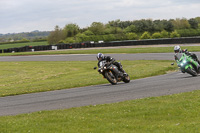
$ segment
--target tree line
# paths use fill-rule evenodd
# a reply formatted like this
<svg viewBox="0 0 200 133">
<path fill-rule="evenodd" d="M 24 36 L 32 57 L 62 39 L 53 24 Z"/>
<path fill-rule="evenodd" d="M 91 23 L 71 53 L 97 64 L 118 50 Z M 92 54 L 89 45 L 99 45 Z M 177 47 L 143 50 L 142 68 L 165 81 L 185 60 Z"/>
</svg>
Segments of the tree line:
<svg viewBox="0 0 200 133">
<path fill-rule="evenodd" d="M 32 41 L 32 42 L 37 41 L 37 42 L 40 41 L 47 41 L 47 37 L 49 36 L 50 32 L 51 31 L 41 31 L 35 30 L 37 31 L 28 32 L 16 33 L 0 34 L 0 44 L 3 43 L 1 44 L 17 43 L 29 42 Z"/>
<path fill-rule="evenodd" d="M 68 43 L 77 43 L 90 41 L 94 41 L 96 42 L 102 40 L 106 42 L 111 41 L 132 40 L 149 39 L 168 38 L 181 37 L 200 36 L 200 17 L 195 18 L 188 19 L 184 18 L 179 18 L 167 20 L 159 20 L 145 19 L 130 21 L 113 20 L 105 24 L 101 22 L 93 22 L 90 26 L 85 28 L 81 28 L 76 24 L 72 23 L 68 24 L 63 28 L 58 27 L 60 26 L 55 26 L 55 30 L 51 32 L 47 39 L 49 44 Z"/>
</svg>

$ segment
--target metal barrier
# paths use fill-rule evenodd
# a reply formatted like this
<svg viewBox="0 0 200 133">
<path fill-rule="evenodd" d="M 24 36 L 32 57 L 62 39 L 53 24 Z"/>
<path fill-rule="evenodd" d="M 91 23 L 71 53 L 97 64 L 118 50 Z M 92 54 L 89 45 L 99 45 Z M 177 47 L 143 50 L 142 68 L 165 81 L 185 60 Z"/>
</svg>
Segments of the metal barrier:
<svg viewBox="0 0 200 133">
<path fill-rule="evenodd" d="M 89 43 L 91 42 L 82 43 L 64 44 L 47 45 L 39 46 L 27 46 L 15 48 L 4 49 L 0 49 L 0 53 L 5 53 L 20 52 L 24 52 L 33 51 L 31 52 L 37 51 L 54 50 L 65 49 L 70 49 L 74 48 L 74 49 L 78 48 L 82 48 L 99 47 L 109 47 L 122 46 L 126 46 L 143 45 L 152 45 L 169 44 L 177 44 L 194 43 L 200 43 L 200 37 L 188 37 L 186 38 L 175 38 L 157 39 L 139 40 L 133 40 L 121 41 L 117 41 L 98 43 Z M 51 46 L 56 46 L 56 49 L 53 47 Z"/>
</svg>

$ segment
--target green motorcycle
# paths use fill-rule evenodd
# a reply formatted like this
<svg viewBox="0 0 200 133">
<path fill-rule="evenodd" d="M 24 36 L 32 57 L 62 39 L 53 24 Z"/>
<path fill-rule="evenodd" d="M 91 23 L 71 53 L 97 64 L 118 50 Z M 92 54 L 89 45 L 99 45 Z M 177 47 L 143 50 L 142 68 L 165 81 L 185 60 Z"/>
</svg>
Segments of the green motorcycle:
<svg viewBox="0 0 200 133">
<path fill-rule="evenodd" d="M 177 60 L 176 59 L 178 67 L 180 68 L 181 72 L 185 73 L 185 72 L 193 76 L 197 76 L 200 72 L 199 64 L 189 56 L 184 53 L 177 53 L 175 56 Z"/>
</svg>

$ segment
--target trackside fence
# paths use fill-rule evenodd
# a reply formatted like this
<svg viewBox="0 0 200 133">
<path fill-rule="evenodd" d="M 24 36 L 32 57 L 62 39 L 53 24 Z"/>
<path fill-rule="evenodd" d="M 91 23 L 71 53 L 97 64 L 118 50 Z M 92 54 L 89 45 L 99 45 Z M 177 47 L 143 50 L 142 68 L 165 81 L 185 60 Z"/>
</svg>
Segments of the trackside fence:
<svg viewBox="0 0 200 133">
<path fill-rule="evenodd" d="M 174 38 L 158 39 L 140 40 L 136 40 L 118 41 L 109 42 L 97 43 L 92 43 L 88 42 L 82 43 L 64 44 L 47 45 L 37 46 L 28 46 L 13 48 L 4 49 L 0 49 L 0 53 L 9 53 L 20 52 L 24 52 L 33 51 L 31 52 L 38 51 L 52 50 L 67 49 L 85 48 L 98 47 L 107 47 L 124 46 L 128 46 L 145 45 L 152 45 L 169 44 L 179 44 L 196 43 L 200 43 L 200 37 L 188 37 L 186 38 Z"/>
</svg>

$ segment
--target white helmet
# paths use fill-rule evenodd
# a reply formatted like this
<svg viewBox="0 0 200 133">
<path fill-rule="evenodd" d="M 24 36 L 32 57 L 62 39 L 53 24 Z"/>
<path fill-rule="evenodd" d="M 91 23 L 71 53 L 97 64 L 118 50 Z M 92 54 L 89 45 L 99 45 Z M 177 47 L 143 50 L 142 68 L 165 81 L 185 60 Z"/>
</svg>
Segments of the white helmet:
<svg viewBox="0 0 200 133">
<path fill-rule="evenodd" d="M 174 52 L 177 53 L 181 53 L 181 49 L 179 45 L 178 45 L 174 47 Z"/>
<path fill-rule="evenodd" d="M 101 60 L 105 57 L 104 56 L 102 53 L 98 53 L 97 55 L 97 59 L 100 60 Z"/>
</svg>

